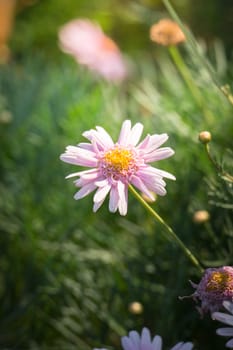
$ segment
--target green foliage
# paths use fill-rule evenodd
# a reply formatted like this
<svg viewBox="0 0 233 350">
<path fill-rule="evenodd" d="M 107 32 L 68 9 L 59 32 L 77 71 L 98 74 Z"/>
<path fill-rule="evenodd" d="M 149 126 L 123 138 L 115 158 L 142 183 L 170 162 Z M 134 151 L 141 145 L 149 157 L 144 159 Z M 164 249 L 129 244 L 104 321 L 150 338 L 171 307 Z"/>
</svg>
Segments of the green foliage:
<svg viewBox="0 0 233 350">
<path fill-rule="evenodd" d="M 73 145 L 82 140 L 82 132 L 98 125 L 104 126 L 116 139 L 122 120 L 129 118 L 134 122 L 141 121 L 145 126 L 145 133 L 169 133 L 169 145 L 177 151 L 173 158 L 159 163 L 160 167 L 176 175 L 177 181 L 167 183 L 168 196 L 157 199 L 153 206 L 201 261 L 204 266 L 233 265 L 232 216 L 232 183 L 226 180 L 211 164 L 203 146 L 198 140 L 199 132 L 207 129 L 212 133 L 211 152 L 227 173 L 232 173 L 230 152 L 233 132 L 232 107 L 226 97 L 217 87 L 207 66 L 202 64 L 206 54 L 201 52 L 201 57 L 190 55 L 189 47 L 179 51 L 189 72 L 189 80 L 201 93 L 201 100 L 196 100 L 170 52 L 165 48 L 155 55 L 153 50 L 150 56 L 135 56 L 135 77 L 121 88 L 111 86 L 93 77 L 85 70 L 79 69 L 67 57 L 58 64 L 47 61 L 43 56 L 27 56 L 0 69 L 0 148 L 1 160 L 0 191 L 0 240 L 1 244 L 0 297 L 0 348 L 5 349 L 71 349 L 87 350 L 100 346 L 120 347 L 120 336 L 132 329 L 140 330 L 144 326 L 165 337 L 165 346 L 169 347 L 180 340 L 192 340 L 198 350 L 219 349 L 224 341 L 215 335 L 216 324 L 207 317 L 201 321 L 192 300 L 178 301 L 178 296 L 192 294 L 193 290 L 188 280 L 198 281 L 201 277 L 176 245 L 170 241 L 160 224 L 153 221 L 139 204 L 130 195 L 128 215 L 123 218 L 108 212 L 106 202 L 96 215 L 92 213 L 92 196 L 77 202 L 72 199 L 75 189 L 71 181 L 63 178 L 77 168 L 60 162 L 59 157 L 68 143 Z M 198 225 L 193 220 L 193 214 L 200 209 L 209 210 L 210 221 Z M 129 304 L 138 300 L 143 306 L 143 313 L 138 315 L 129 312 Z M 221 70 L 221 75 L 216 80 L 227 81 L 226 71 Z M 224 61 L 224 50 L 220 54 Z M 214 62 L 219 62 L 214 55 Z"/>
</svg>

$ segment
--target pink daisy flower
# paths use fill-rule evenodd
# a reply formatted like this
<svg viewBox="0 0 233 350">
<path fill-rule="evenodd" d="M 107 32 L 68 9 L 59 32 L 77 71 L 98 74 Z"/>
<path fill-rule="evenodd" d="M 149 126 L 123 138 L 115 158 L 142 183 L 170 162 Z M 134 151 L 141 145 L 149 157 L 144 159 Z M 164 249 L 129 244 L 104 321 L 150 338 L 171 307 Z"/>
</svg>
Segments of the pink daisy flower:
<svg viewBox="0 0 233 350">
<path fill-rule="evenodd" d="M 77 19 L 69 22 L 62 27 L 59 32 L 59 40 L 61 49 L 75 58 L 78 63 L 85 65 L 91 70 L 97 73 L 107 80 L 117 82 L 123 80 L 127 75 L 127 71 L 126 64 L 118 47 L 112 39 L 105 35 L 99 25 L 85 19 Z"/>
<path fill-rule="evenodd" d="M 232 327 L 230 327 L 220 328 L 216 330 L 216 333 L 221 336 L 225 336 L 232 337 L 226 344 L 226 347 L 231 348 L 233 348 L 233 307 L 233 302 L 225 301 L 224 300 L 223 305 L 227 311 L 232 314 L 232 315 L 220 312 L 216 312 L 212 313 L 212 318 L 221 322 L 228 325 L 232 326 Z"/>
<path fill-rule="evenodd" d="M 201 302 L 201 306 L 202 307 L 198 308 L 201 314 L 209 311 L 212 312 L 218 311 L 222 306 L 223 301 L 227 300 L 229 301 L 233 301 L 233 266 L 224 266 L 217 268 L 210 268 L 206 269 L 202 278 L 199 284 L 191 283 L 196 290 L 191 296 L 195 299 L 199 299 Z"/>
<path fill-rule="evenodd" d="M 147 328 L 143 328 L 141 335 L 138 332 L 134 331 L 130 331 L 128 336 L 123 336 L 121 339 L 122 346 L 124 350 L 162 350 L 162 338 L 158 335 L 156 335 L 152 340 L 150 332 Z M 194 345 L 190 342 L 179 342 L 169 350 L 192 350 Z M 107 350 L 105 349 L 93 349 L 96 350 Z"/>
<path fill-rule="evenodd" d="M 83 133 L 83 136 L 89 140 L 89 143 L 80 143 L 76 146 L 68 146 L 65 152 L 59 157 L 62 161 L 80 166 L 91 168 L 91 169 L 78 172 L 68 175 L 67 178 L 78 176 L 80 178 L 74 181 L 75 186 L 81 189 L 75 194 L 74 198 L 78 200 L 86 196 L 95 190 L 93 211 L 96 212 L 100 207 L 109 193 L 109 208 L 110 212 L 115 212 L 118 210 L 121 215 L 126 215 L 128 203 L 128 185 L 132 184 L 144 194 L 153 201 L 155 200 L 153 193 L 163 196 L 166 194 L 164 178 L 175 180 L 173 175 L 165 171 L 152 167 L 149 163 L 161 160 L 172 156 L 175 152 L 169 147 L 158 148 L 168 139 L 168 134 L 161 134 L 147 135 L 143 141 L 138 144 L 140 138 L 144 127 L 141 123 L 136 123 L 131 129 L 131 120 L 125 120 L 122 125 L 118 140 L 115 144 L 109 134 L 101 127 L 97 125 L 96 130 L 92 129 Z"/>
</svg>

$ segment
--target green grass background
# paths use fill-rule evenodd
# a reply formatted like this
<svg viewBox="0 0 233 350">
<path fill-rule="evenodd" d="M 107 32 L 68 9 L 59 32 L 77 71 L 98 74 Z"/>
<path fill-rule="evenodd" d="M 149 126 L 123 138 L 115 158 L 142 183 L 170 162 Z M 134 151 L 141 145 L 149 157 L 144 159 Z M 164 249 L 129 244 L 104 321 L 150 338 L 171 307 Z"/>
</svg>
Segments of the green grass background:
<svg viewBox="0 0 233 350">
<path fill-rule="evenodd" d="M 29 349 L 87 350 L 97 347 L 120 348 L 120 337 L 132 329 L 141 330 L 143 326 L 149 327 L 153 334 L 160 334 L 164 339 L 164 346 L 166 350 L 179 341 L 193 341 L 197 350 L 215 350 L 224 348 L 224 339 L 215 335 L 215 330 L 219 324 L 207 316 L 201 319 L 191 299 L 179 301 L 177 297 L 194 293 L 189 281 L 199 282 L 200 275 L 174 243 L 169 238 L 161 225 L 153 220 L 130 194 L 128 215 L 124 217 L 107 212 L 107 202 L 96 214 L 92 213 L 92 195 L 78 202 L 72 198 L 75 190 L 71 180 L 65 180 L 66 175 L 76 170 L 76 167 L 60 162 L 59 156 L 68 144 L 74 145 L 83 140 L 82 132 L 98 125 L 103 126 L 116 141 L 122 121 L 127 118 L 144 124 L 144 135 L 165 132 L 169 134 L 167 145 L 175 149 L 175 157 L 159 162 L 157 166 L 172 173 L 177 177 L 176 182 L 167 181 L 167 196 L 159 198 L 152 206 L 161 215 L 206 267 L 226 265 L 233 265 L 232 196 L 232 184 L 219 177 L 198 140 L 199 131 L 208 130 L 212 133 L 211 152 L 226 171 L 232 172 L 232 139 L 233 129 L 232 106 L 215 84 L 210 73 L 195 55 L 191 54 L 189 48 L 181 48 L 180 52 L 203 99 L 203 107 L 198 106 L 174 64 L 166 47 L 160 50 L 151 44 L 149 51 L 134 52 L 129 58 L 132 62 L 134 75 L 122 86 L 112 86 L 91 75 L 85 69 L 76 66 L 72 59 L 60 53 L 58 61 L 50 58 L 41 50 L 30 52 L 31 39 L 25 38 L 25 51 L 19 52 L 19 44 L 22 39 L 22 33 L 16 33 L 12 40 L 12 48 L 16 53 L 11 62 L 0 70 L 0 246 L 0 349 L 20 350 Z M 232 64 L 226 59 L 224 47 L 216 40 L 211 52 L 202 53 L 204 58 L 208 53 L 215 70 L 214 76 L 221 82 L 231 84 Z M 193 222 L 193 213 L 200 209 L 208 210 L 211 218 L 209 223 L 198 225 Z M 132 301 L 139 301 L 143 306 L 143 312 L 139 315 L 132 314 L 128 308 Z M 203 108 L 212 115 L 209 119 L 204 117 Z M 39 26 L 35 24 L 35 30 L 27 36 L 34 37 Z"/>
</svg>

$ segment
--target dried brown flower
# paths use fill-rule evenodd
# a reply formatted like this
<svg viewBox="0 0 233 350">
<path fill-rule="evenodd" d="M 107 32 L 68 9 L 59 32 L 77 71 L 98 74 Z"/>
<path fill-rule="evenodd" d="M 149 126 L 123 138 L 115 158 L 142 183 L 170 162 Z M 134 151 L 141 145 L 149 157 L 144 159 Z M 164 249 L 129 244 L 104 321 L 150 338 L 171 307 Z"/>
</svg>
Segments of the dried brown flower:
<svg viewBox="0 0 233 350">
<path fill-rule="evenodd" d="M 150 31 L 150 39 L 155 42 L 162 45 L 167 46 L 172 45 L 176 45 L 185 41 L 186 39 L 184 34 L 177 23 L 169 19 L 163 19 L 151 26 Z"/>
</svg>

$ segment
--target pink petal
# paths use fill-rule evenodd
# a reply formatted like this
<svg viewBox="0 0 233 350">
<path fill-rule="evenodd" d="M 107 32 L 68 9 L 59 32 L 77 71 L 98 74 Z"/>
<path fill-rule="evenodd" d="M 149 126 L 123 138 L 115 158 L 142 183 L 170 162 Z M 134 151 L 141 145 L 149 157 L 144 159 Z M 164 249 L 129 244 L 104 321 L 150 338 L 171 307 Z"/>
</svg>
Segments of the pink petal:
<svg viewBox="0 0 233 350">
<path fill-rule="evenodd" d="M 180 342 L 178 343 L 173 347 L 169 350 L 180 350 L 182 345 L 183 345 L 183 342 Z"/>
<path fill-rule="evenodd" d="M 223 303 L 224 308 L 230 312 L 232 315 L 233 313 L 233 303 L 229 301 L 225 300 Z"/>
<path fill-rule="evenodd" d="M 131 340 L 134 346 L 134 349 L 136 350 L 140 350 L 140 336 L 138 332 L 134 331 L 130 331 L 129 333 L 129 337 Z"/>
<path fill-rule="evenodd" d="M 150 331 L 146 328 L 144 327 L 142 331 L 141 338 L 141 349 L 146 350 L 150 350 L 151 346 L 150 347 L 151 343 L 151 338 Z"/>
<path fill-rule="evenodd" d="M 91 183 L 92 182 L 95 186 L 99 187 L 98 184 L 100 182 L 103 180 L 102 175 L 98 173 L 94 174 L 91 174 L 86 176 L 82 176 L 78 179 L 74 181 L 75 186 L 78 187 L 82 187 L 86 185 Z"/>
<path fill-rule="evenodd" d="M 140 123 L 136 123 L 132 129 L 130 135 L 129 139 L 128 140 L 128 145 L 132 145 L 135 146 L 138 142 L 142 134 L 143 130 L 143 125 Z"/>
<path fill-rule="evenodd" d="M 96 187 L 94 183 L 90 183 L 84 186 L 74 195 L 74 199 L 78 200 L 86 196 L 96 189 Z"/>
<path fill-rule="evenodd" d="M 111 188 L 111 185 L 107 184 L 109 185 L 107 185 L 103 187 L 98 188 L 98 189 L 95 194 L 94 197 L 94 203 L 103 202 L 109 192 Z"/>
<path fill-rule="evenodd" d="M 60 159 L 65 162 L 77 165 L 91 167 L 96 167 L 98 163 L 95 153 L 75 146 L 67 146 L 66 151 L 66 152 L 61 155 Z"/>
<path fill-rule="evenodd" d="M 147 175 L 153 177 L 164 177 L 172 180 L 176 180 L 175 176 L 167 172 L 156 168 L 151 166 L 144 166 L 146 167 L 141 167 L 137 174 L 141 176 L 142 175 Z"/>
<path fill-rule="evenodd" d="M 148 134 L 141 142 L 137 147 L 138 150 L 143 150 L 147 148 L 149 144 L 151 136 L 151 135 Z"/>
<path fill-rule="evenodd" d="M 137 350 L 134 347 L 134 345 L 131 339 L 126 336 L 125 336 L 121 338 L 121 343 L 124 350 Z"/>
<path fill-rule="evenodd" d="M 96 178 L 99 174 L 99 170 L 95 168 L 93 169 L 87 170 L 74 173 L 70 174 L 67 177 L 66 175 L 66 179 L 68 179 L 74 177 L 79 176 L 85 179 L 92 179 Z"/>
<path fill-rule="evenodd" d="M 229 340 L 226 344 L 226 347 L 231 348 L 233 348 L 233 339 Z"/>
<path fill-rule="evenodd" d="M 97 212 L 97 211 L 102 205 L 104 201 L 104 198 L 102 201 L 94 203 L 93 207 L 93 211 L 94 213 Z"/>
<path fill-rule="evenodd" d="M 180 342 L 173 347 L 172 348 L 171 350 L 192 350 L 193 348 L 193 344 L 190 342 L 185 343 L 181 342 Z"/>
<path fill-rule="evenodd" d="M 81 148 L 86 149 L 93 152 L 93 145 L 90 143 L 81 142 L 80 144 L 79 142 L 77 146 Z"/>
<path fill-rule="evenodd" d="M 154 196 L 152 194 L 141 179 L 141 178 L 136 176 L 132 176 L 131 181 L 131 183 L 143 193 L 149 198 L 153 201 L 155 200 Z"/>
<path fill-rule="evenodd" d="M 165 133 L 163 134 L 146 135 L 148 136 L 139 144 L 137 148 L 141 150 L 145 150 L 147 154 L 148 153 L 151 152 L 158 148 L 164 143 L 167 141 L 168 137 L 169 136 Z"/>
<path fill-rule="evenodd" d="M 129 120 L 125 120 L 122 125 L 120 133 L 118 140 L 118 143 L 123 146 L 126 146 L 128 143 L 128 139 L 130 135 L 131 129 L 131 121 Z"/>
<path fill-rule="evenodd" d="M 125 216 L 127 214 L 128 202 L 128 190 L 127 186 L 120 181 L 118 181 L 117 185 L 118 189 L 119 199 L 118 207 L 120 215 Z"/>
<path fill-rule="evenodd" d="M 155 336 L 152 342 L 152 348 L 156 350 L 162 350 L 162 339 L 161 337 L 157 335 L 158 336 Z"/>
<path fill-rule="evenodd" d="M 225 336 L 233 336 L 233 328 L 231 327 L 226 327 L 224 328 L 220 328 L 216 330 L 216 332 L 218 335 Z"/>
<path fill-rule="evenodd" d="M 165 148 L 160 148 L 150 153 L 146 153 L 144 156 L 145 163 L 146 162 L 152 162 L 160 160 L 165 159 L 172 156 L 175 152 L 169 147 L 163 147 Z"/>
<path fill-rule="evenodd" d="M 106 146 L 106 147 L 110 148 L 114 146 L 114 145 L 113 141 L 111 137 L 105 130 L 105 129 L 99 126 L 96 126 L 96 128 L 100 136 L 104 141 L 104 143 Z"/>
<path fill-rule="evenodd" d="M 95 71 L 106 79 L 110 81 L 120 82 L 121 81 L 127 77 L 127 69 L 126 64 L 120 52 L 121 51 L 108 52 L 100 51 L 98 55 L 98 57 L 89 68 L 90 68 Z"/>
<path fill-rule="evenodd" d="M 81 63 L 87 64 L 95 57 L 95 53 L 104 34 L 99 26 L 95 24 L 88 20 L 83 19 L 79 20 L 74 20 L 69 22 L 62 27 L 59 32 L 59 38 L 61 49 L 65 52 L 74 55 L 77 60 Z"/>
<path fill-rule="evenodd" d="M 107 148 L 109 148 L 111 143 L 108 137 L 104 137 L 103 134 L 93 129 L 90 130 L 85 132 L 82 135 L 86 138 L 93 143 L 97 143 L 96 144 L 99 150 L 103 151 L 104 150 Z"/>
<path fill-rule="evenodd" d="M 98 179 L 96 182 L 95 180 L 95 185 L 98 187 L 104 187 L 108 185 L 109 183 L 109 181 L 105 178 L 102 178 Z"/>
<path fill-rule="evenodd" d="M 117 186 L 112 186 L 110 193 L 109 206 L 109 211 L 114 213 L 115 212 L 116 212 L 118 207 L 119 197 Z"/>
<path fill-rule="evenodd" d="M 161 177 L 157 176 L 157 175 L 152 177 L 146 174 L 140 173 L 137 177 L 139 178 L 149 191 L 155 192 L 157 194 L 161 196 L 163 196 L 167 193 L 166 192 L 165 188 L 166 184 Z"/>
<path fill-rule="evenodd" d="M 233 316 L 220 312 L 215 312 L 212 314 L 212 318 L 226 324 L 233 326 Z"/>
</svg>

